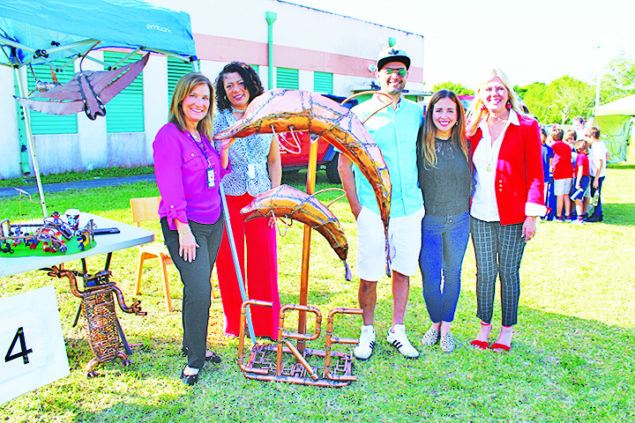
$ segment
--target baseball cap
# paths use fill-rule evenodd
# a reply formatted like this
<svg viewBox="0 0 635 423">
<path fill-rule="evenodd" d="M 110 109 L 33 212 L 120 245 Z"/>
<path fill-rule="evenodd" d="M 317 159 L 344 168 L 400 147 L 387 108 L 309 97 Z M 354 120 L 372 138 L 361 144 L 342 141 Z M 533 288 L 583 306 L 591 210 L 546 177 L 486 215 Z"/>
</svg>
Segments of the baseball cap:
<svg viewBox="0 0 635 423">
<path fill-rule="evenodd" d="M 383 66 L 387 63 L 392 62 L 399 62 L 403 63 L 406 67 L 406 69 L 409 69 L 411 61 L 407 54 L 405 50 L 399 49 L 393 47 L 389 48 L 381 51 L 378 56 L 377 61 L 377 70 L 381 70 Z"/>
</svg>

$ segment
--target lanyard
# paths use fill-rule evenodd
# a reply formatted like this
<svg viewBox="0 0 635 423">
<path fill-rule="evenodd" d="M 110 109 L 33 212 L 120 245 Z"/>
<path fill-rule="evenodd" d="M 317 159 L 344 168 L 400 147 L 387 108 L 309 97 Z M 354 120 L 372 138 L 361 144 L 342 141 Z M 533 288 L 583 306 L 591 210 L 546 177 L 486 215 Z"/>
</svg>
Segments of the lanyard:
<svg viewBox="0 0 635 423">
<path fill-rule="evenodd" d="M 202 153 L 206 160 L 208 165 L 208 169 L 212 169 L 212 165 L 208 156 L 206 152 L 207 148 L 205 145 L 202 148 L 201 146 L 194 138 L 191 133 L 187 132 L 194 143 Z M 205 144 L 203 139 L 201 134 L 201 144 Z"/>
</svg>

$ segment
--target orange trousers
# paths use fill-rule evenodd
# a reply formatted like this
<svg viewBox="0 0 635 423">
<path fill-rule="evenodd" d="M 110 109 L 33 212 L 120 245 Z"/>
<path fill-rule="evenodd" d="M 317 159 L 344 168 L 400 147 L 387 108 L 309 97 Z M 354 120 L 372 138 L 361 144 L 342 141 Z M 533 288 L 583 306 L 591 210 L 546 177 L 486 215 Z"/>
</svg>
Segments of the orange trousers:
<svg viewBox="0 0 635 423">
<path fill-rule="evenodd" d="M 266 336 L 276 340 L 278 333 L 280 305 L 278 289 L 278 283 L 276 229 L 269 226 L 269 218 L 255 218 L 247 222 L 239 211 L 255 198 L 247 193 L 241 196 L 226 196 L 233 235 L 248 298 L 272 302 L 273 308 L 251 306 L 251 314 L 256 336 Z M 238 336 L 240 329 L 240 316 L 242 301 L 234 264 L 225 227 L 217 261 L 217 270 L 225 319 L 225 330 L 227 334 Z"/>
</svg>

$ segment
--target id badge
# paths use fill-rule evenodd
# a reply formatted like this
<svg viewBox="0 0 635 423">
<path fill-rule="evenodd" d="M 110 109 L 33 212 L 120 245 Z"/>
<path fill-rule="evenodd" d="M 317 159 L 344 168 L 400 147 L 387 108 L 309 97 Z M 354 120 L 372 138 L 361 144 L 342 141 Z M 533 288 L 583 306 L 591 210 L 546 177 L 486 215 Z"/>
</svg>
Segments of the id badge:
<svg viewBox="0 0 635 423">
<path fill-rule="evenodd" d="M 254 179 L 256 175 L 255 172 L 255 165 L 253 164 L 248 164 L 248 176 L 250 179 Z"/>
<path fill-rule="evenodd" d="M 207 180 L 208 188 L 212 188 L 215 187 L 215 176 L 213 167 L 208 169 L 207 170 Z"/>
</svg>

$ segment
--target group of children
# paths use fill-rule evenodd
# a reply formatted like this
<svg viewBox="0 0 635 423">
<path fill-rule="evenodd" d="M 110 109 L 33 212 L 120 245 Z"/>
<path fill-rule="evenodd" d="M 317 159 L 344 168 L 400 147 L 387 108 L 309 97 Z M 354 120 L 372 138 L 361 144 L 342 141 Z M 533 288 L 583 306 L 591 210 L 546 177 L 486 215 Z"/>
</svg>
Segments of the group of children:
<svg viewBox="0 0 635 423">
<path fill-rule="evenodd" d="M 548 135 L 546 129 L 541 129 L 543 165 L 545 180 L 545 204 L 552 210 L 544 219 L 581 224 L 586 221 L 592 195 L 592 180 L 598 173 L 598 166 L 591 166 L 589 156 L 592 145 L 599 141 L 600 131 L 595 127 L 591 127 L 584 132 L 584 139 L 573 128 L 566 131 L 558 127 L 554 127 Z M 602 160 L 599 167 L 606 166 L 606 160 Z"/>
</svg>

